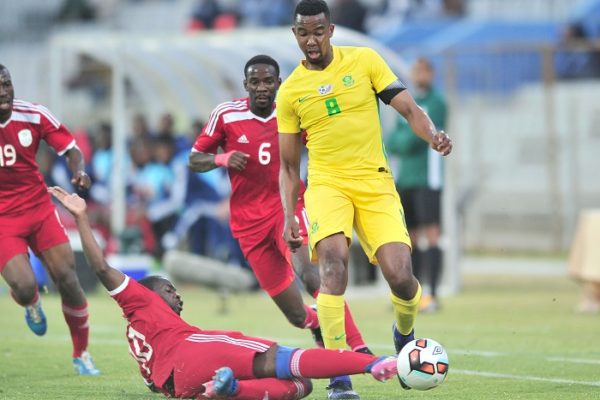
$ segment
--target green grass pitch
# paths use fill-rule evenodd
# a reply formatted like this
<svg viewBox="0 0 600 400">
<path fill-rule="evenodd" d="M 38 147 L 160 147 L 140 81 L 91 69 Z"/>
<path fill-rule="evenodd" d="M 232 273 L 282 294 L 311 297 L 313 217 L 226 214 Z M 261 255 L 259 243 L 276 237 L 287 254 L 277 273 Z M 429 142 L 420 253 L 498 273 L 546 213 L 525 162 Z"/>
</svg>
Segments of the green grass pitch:
<svg viewBox="0 0 600 400">
<path fill-rule="evenodd" d="M 443 344 L 449 353 L 450 367 L 448 378 L 442 386 L 428 392 L 403 391 L 395 380 L 382 384 L 367 376 L 359 376 L 354 379 L 354 386 L 364 399 L 545 399 L 600 399 L 600 321 L 597 316 L 573 315 L 572 308 L 580 294 L 578 286 L 566 278 L 482 276 L 466 276 L 463 289 L 459 295 L 444 299 L 442 311 L 434 315 L 420 315 L 417 324 L 417 336 L 434 338 Z M 146 389 L 137 371 L 137 365 L 129 355 L 124 335 L 125 323 L 116 304 L 100 289 L 89 297 L 91 333 L 90 351 L 103 374 L 99 377 L 79 377 L 74 375 L 70 359 L 71 346 L 57 295 L 43 295 L 43 302 L 49 322 L 49 330 L 43 338 L 35 337 L 26 327 L 22 309 L 11 300 L 4 286 L 0 286 L 0 399 L 161 399 L 162 395 L 152 394 Z M 223 304 L 215 292 L 179 283 L 179 290 L 185 302 L 183 316 L 190 323 L 206 328 L 235 329 L 249 334 L 273 338 L 284 344 L 294 346 L 312 346 L 309 333 L 289 326 L 274 304 L 262 293 L 240 294 L 228 298 L 228 313 L 220 313 Z M 393 349 L 390 334 L 392 315 L 386 292 L 376 297 L 348 297 L 356 319 L 372 349 L 379 354 L 391 353 Z M 309 399 L 326 399 L 326 381 L 315 381 L 315 389 Z"/>
</svg>

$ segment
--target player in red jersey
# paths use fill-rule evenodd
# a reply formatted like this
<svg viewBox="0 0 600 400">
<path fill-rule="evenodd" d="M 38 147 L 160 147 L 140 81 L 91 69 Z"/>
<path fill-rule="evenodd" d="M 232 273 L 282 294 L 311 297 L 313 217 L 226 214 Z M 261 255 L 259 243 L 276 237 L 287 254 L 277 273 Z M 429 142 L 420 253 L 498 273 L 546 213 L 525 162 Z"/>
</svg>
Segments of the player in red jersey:
<svg viewBox="0 0 600 400">
<path fill-rule="evenodd" d="M 250 97 L 223 103 L 214 109 L 206 125 L 194 144 L 189 159 L 189 167 L 196 172 L 205 172 L 221 166 L 227 168 L 231 182 L 232 192 L 230 201 L 231 215 L 231 228 L 262 289 L 266 291 L 285 315 L 290 323 L 296 327 L 312 329 L 317 341 L 321 341 L 318 320 L 315 310 L 304 304 L 300 290 L 294 283 L 294 267 L 309 294 L 315 298 L 318 294 L 320 281 L 318 268 L 310 263 L 307 246 L 308 224 L 303 199 L 304 186 L 300 191 L 296 214 L 304 241 L 304 248 L 292 254 L 282 238 L 284 217 L 279 192 L 279 155 L 278 134 L 274 98 L 281 81 L 277 62 L 269 56 L 260 55 L 252 58 L 246 63 L 244 85 Z M 347 345 L 353 350 L 370 353 L 346 305 L 345 320 Z M 340 377 L 333 380 L 329 390 L 334 392 L 338 399 L 359 399 L 358 395 L 353 391 L 348 377 Z M 220 146 L 224 152 L 216 154 Z"/>
<path fill-rule="evenodd" d="M 96 375 L 100 374 L 87 351 L 89 332 L 87 302 L 75 272 L 74 257 L 67 235 L 49 195 L 36 163 L 36 154 L 41 140 L 46 141 L 60 155 L 65 156 L 73 176 L 71 182 L 76 188 L 87 189 L 91 186 L 91 179 L 84 171 L 84 159 L 70 132 L 45 107 L 20 100 L 14 99 L 14 89 L 9 71 L 5 66 L 0 65 L 0 249 L 0 273 L 10 287 L 12 296 L 17 303 L 25 307 L 25 318 L 31 330 L 37 335 L 44 335 L 48 325 L 41 305 L 35 277 L 28 258 L 28 246 L 41 259 L 57 287 L 62 300 L 62 310 L 71 334 L 73 345 L 73 364 L 76 371 L 83 375 Z"/>
<path fill-rule="evenodd" d="M 109 293 L 119 304 L 128 323 L 126 333 L 132 357 L 138 362 L 141 375 L 149 388 L 171 397 L 204 399 L 215 398 L 288 400 L 303 398 L 310 393 L 312 386 L 308 378 L 325 378 L 337 375 L 369 373 L 377 380 L 385 381 L 397 374 L 396 357 L 379 357 L 358 352 L 320 349 L 300 349 L 281 346 L 270 340 L 246 336 L 239 332 L 229 331 L 203 330 L 187 324 L 180 316 L 184 304 L 172 283 L 164 278 L 153 275 L 137 282 L 108 265 L 93 235 L 86 213 L 86 202 L 76 194 L 70 194 L 58 187 L 51 187 L 50 191 L 74 217 L 79 231 L 83 249 L 89 264 Z"/>
</svg>

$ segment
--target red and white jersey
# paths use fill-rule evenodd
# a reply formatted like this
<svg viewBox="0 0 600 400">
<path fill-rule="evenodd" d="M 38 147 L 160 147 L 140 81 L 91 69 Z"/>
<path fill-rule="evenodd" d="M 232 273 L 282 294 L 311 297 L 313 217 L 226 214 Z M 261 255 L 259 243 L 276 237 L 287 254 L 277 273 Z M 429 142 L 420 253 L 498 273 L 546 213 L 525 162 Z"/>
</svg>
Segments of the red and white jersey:
<svg viewBox="0 0 600 400">
<path fill-rule="evenodd" d="M 41 140 L 46 141 L 60 156 L 76 145 L 73 137 L 66 127 L 59 122 L 45 107 L 24 101 L 15 99 L 13 103 L 11 118 L 0 125 L 0 215 L 19 213 L 50 201 L 50 197 L 36 161 L 36 154 Z"/>
<path fill-rule="evenodd" d="M 279 168 L 280 164 L 277 125 L 275 108 L 270 116 L 264 119 L 251 112 L 248 97 L 220 104 L 213 110 L 205 127 L 194 143 L 192 151 L 216 154 L 219 146 L 226 152 L 237 150 L 250 155 L 243 171 L 228 169 L 232 190 L 230 203 L 231 211 L 231 227 L 233 235 L 237 237 L 248 235 L 261 228 L 265 222 L 284 217 L 279 192 Z M 303 184 L 299 196 L 304 192 Z"/>
<path fill-rule="evenodd" d="M 128 322 L 126 333 L 129 344 L 129 351 L 133 358 L 138 362 L 140 371 L 144 379 L 148 382 L 153 382 L 158 386 L 162 386 L 172 372 L 176 361 L 175 354 L 178 344 L 193 334 L 203 333 L 203 331 L 186 323 L 158 294 L 126 276 L 122 284 L 108 293 L 118 302 Z"/>
</svg>

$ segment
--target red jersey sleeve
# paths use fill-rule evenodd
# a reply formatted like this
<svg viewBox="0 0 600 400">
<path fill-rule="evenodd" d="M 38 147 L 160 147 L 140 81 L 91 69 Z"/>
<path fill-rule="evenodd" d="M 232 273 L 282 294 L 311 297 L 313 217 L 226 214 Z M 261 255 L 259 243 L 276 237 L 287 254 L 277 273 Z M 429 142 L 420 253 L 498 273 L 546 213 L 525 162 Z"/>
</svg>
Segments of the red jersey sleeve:
<svg viewBox="0 0 600 400">
<path fill-rule="evenodd" d="M 149 289 L 140 284 L 126 275 L 123 283 L 108 293 L 117 301 L 117 302 L 124 312 L 125 316 L 129 315 L 137 309 L 147 306 L 150 302 L 151 297 L 148 293 L 152 293 Z"/>
<path fill-rule="evenodd" d="M 207 123 L 197 138 L 192 148 L 193 151 L 216 154 L 219 147 L 224 147 L 225 137 L 224 126 L 221 114 L 221 108 L 217 107 L 211 114 Z"/>
<path fill-rule="evenodd" d="M 37 106 L 40 110 L 41 120 L 40 118 L 42 133 L 42 139 L 46 141 L 61 157 L 67 151 L 76 145 L 74 138 L 68 129 L 45 107 L 39 105 Z"/>
</svg>

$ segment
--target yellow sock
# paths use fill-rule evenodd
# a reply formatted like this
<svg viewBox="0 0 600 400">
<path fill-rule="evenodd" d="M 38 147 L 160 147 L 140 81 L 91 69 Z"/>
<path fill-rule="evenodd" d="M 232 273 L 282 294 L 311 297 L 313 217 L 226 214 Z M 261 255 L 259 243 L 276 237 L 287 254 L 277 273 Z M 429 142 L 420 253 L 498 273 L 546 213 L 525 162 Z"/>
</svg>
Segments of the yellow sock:
<svg viewBox="0 0 600 400">
<path fill-rule="evenodd" d="M 404 300 L 391 293 L 390 296 L 396 319 L 396 325 L 399 332 L 403 335 L 408 335 L 413 329 L 418 310 L 418 307 L 422 292 L 420 284 L 418 284 L 417 291 L 414 297 L 410 300 Z"/>
<path fill-rule="evenodd" d="M 319 293 L 317 299 L 317 312 L 325 348 L 332 349 L 346 349 L 346 341 L 344 303 L 344 297 L 341 295 L 334 295 Z"/>
</svg>

